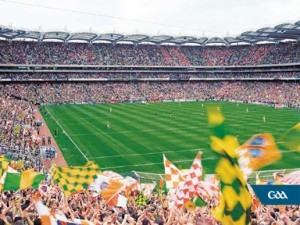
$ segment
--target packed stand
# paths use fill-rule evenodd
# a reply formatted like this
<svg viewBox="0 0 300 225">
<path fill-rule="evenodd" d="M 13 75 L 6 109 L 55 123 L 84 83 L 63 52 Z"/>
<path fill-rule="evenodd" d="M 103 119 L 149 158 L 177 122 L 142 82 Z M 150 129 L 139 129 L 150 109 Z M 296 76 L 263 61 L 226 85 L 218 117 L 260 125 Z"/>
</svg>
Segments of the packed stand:
<svg viewBox="0 0 300 225">
<path fill-rule="evenodd" d="M 26 168 L 33 168 L 38 171 L 39 171 L 43 168 L 40 156 L 40 144 L 38 136 L 39 127 L 35 119 L 34 110 L 29 102 L 22 100 L 16 99 L 12 97 L 4 95 L 1 90 L 0 99 L 0 154 L 8 157 L 12 160 L 21 162 L 22 165 Z"/>
<path fill-rule="evenodd" d="M 10 42 L 4 41 L 0 41 L 0 64 L 51 64 L 74 65 L 121 65 L 158 66 L 214 66 L 247 65 L 276 64 L 285 63 L 296 63 L 300 61 L 300 46 L 299 42 L 295 42 L 275 44 L 269 44 L 237 46 L 180 46 L 156 45 L 104 44 L 65 43 L 49 42 L 26 42 L 14 41 Z"/>
<path fill-rule="evenodd" d="M 123 102 L 146 101 L 153 102 L 158 101 L 182 99 L 203 100 L 240 101 L 250 103 L 256 102 L 273 104 L 296 105 L 300 104 L 299 92 L 300 90 L 299 85 L 295 82 L 273 81 L 217 81 L 212 82 L 198 81 L 180 81 L 166 82 L 149 81 L 145 82 L 96 82 L 66 83 L 41 83 L 37 84 L 33 83 L 5 84 L 0 85 L 0 91 L 9 95 L 24 99 L 34 103 L 47 104 L 81 103 L 96 102 L 108 103 L 111 102 Z"/>
<path fill-rule="evenodd" d="M 141 79 L 145 80 L 158 79 L 164 79 L 177 80 L 199 78 L 215 78 L 213 79 L 222 78 L 226 79 L 239 78 L 300 78 L 300 72 L 251 72 L 247 71 L 243 72 L 210 72 L 204 72 L 174 73 L 170 72 L 170 73 L 139 72 L 129 72 L 125 73 L 117 72 L 114 73 L 110 72 L 105 72 L 101 73 L 97 72 L 87 72 L 69 73 L 65 72 L 47 73 L 0 73 L 0 79 L 11 79 L 11 81 L 34 81 L 38 79 L 45 81 L 54 81 L 61 80 L 65 81 L 69 79 L 77 78 L 84 79 L 95 79 L 99 78 L 109 80 L 137 80 Z"/>
</svg>

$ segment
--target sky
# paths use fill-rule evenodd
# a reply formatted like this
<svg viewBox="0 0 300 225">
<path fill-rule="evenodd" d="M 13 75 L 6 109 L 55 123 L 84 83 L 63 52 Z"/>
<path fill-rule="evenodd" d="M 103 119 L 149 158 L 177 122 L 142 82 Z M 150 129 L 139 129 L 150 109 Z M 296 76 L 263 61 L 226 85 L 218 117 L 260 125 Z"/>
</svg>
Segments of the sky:
<svg viewBox="0 0 300 225">
<path fill-rule="evenodd" d="M 111 32 L 125 34 L 167 35 L 177 36 L 188 35 L 199 37 L 217 37 L 236 36 L 246 31 L 253 31 L 265 27 L 272 27 L 282 23 L 292 23 L 300 21 L 300 0 L 150 0 L 50 0 L 0 0 L 0 26 L 36 31 L 65 31 L 73 33 L 78 32 L 111 33 Z"/>
</svg>

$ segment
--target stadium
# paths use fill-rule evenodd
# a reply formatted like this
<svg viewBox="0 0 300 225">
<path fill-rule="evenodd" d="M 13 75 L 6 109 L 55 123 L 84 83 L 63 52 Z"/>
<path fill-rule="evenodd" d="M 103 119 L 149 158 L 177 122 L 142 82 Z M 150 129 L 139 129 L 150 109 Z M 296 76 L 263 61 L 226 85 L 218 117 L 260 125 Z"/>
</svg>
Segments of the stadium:
<svg viewBox="0 0 300 225">
<path fill-rule="evenodd" d="M 148 202 L 136 203 L 143 195 L 139 185 L 156 183 L 152 189 L 163 189 L 163 182 L 168 187 L 167 165 L 180 180 L 192 179 L 189 173 L 183 175 L 197 160 L 196 154 L 201 151 L 201 175 L 208 178 L 217 171 L 220 156 L 216 156 L 212 135 L 219 137 L 218 122 L 212 122 L 210 108 L 214 108 L 214 118 L 225 117 L 227 126 L 221 131 L 232 135 L 231 143 L 238 141 L 240 145 L 248 147 L 246 143 L 253 135 L 271 133 L 265 140 L 280 148 L 280 157 L 266 156 L 258 172 L 251 171 L 247 176 L 249 185 L 259 182 L 286 183 L 292 178 L 291 184 L 299 184 L 299 152 L 290 150 L 299 150 L 300 94 L 300 21 L 245 32 L 233 37 L 206 37 L 136 34 L 53 31 L 49 32 L 31 31 L 0 26 L 0 118 L 1 174 L 2 178 L 1 217 L 0 222 L 14 224 L 49 224 L 41 216 L 38 204 L 44 204 L 56 213 L 63 215 L 63 219 L 56 215 L 55 224 L 62 224 L 62 220 L 74 224 L 159 224 L 249 224 L 251 215 L 251 224 L 300 224 L 299 206 L 266 208 L 260 204 L 252 202 L 252 213 L 247 209 L 245 197 L 241 211 L 239 199 L 225 214 L 230 215 L 232 223 L 211 213 L 208 209 L 217 207 L 217 197 L 206 190 L 216 190 L 210 186 L 196 187 L 181 190 L 175 189 L 177 199 L 172 204 L 185 207 L 187 215 L 177 218 L 168 208 L 168 198 L 148 193 Z M 115 179 L 122 184 L 112 196 L 102 195 L 95 200 L 90 197 L 90 192 L 76 189 L 81 178 L 83 190 L 92 185 L 89 176 L 102 173 L 108 179 Z M 24 184 L 26 170 L 42 176 L 39 182 L 40 200 L 30 200 L 36 187 L 31 183 L 31 189 L 13 187 L 12 177 L 17 173 Z M 256 146 L 251 158 L 257 158 L 274 150 L 267 147 L 262 150 Z M 202 201 L 202 207 L 186 206 L 195 196 Z M 125 195 L 125 188 L 131 192 L 133 200 L 128 197 L 127 204 L 119 203 Z M 74 175 L 75 184 L 63 176 L 70 178 Z M 19 198 L 19 203 L 11 203 L 13 198 Z M 23 213 L 13 211 L 10 216 L 9 211 L 16 208 Z M 107 186 L 113 181 L 105 180 Z M 57 184 L 53 186 L 51 176 Z M 266 217 L 265 210 L 272 216 Z M 238 216 L 233 213 L 243 211 Z M 60 187 L 63 178 L 66 182 Z M 192 207 L 194 213 L 188 213 Z M 37 220 L 37 214 L 43 219 Z M 81 176 L 82 171 L 89 171 Z M 131 177 L 128 182 L 124 177 Z"/>
</svg>

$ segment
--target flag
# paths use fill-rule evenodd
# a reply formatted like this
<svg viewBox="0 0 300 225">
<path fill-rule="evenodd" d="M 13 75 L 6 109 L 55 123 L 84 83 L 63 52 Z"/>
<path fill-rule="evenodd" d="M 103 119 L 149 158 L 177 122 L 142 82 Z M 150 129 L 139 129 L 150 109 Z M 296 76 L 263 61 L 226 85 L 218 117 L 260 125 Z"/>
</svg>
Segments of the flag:
<svg viewBox="0 0 300 225">
<path fill-rule="evenodd" d="M 58 225 L 94 225 L 96 224 L 92 222 L 87 220 L 78 219 L 74 218 L 74 221 L 63 220 L 56 218 L 57 224 Z M 57 218 L 57 213 L 56 216 Z"/>
<path fill-rule="evenodd" d="M 2 177 L 5 171 L 6 171 L 9 164 L 9 160 L 4 156 L 0 156 L 0 178 Z"/>
<path fill-rule="evenodd" d="M 123 180 L 119 181 L 124 185 L 125 185 L 126 190 L 132 193 L 133 192 L 135 192 L 139 190 L 139 183 L 135 178 L 128 176 L 126 176 Z"/>
<path fill-rule="evenodd" d="M 177 189 L 175 193 L 175 199 L 174 197 L 175 204 L 178 208 L 184 206 L 187 202 L 196 197 L 200 198 L 206 203 L 208 203 L 213 206 L 217 206 L 219 202 L 219 189 L 216 185 L 203 181 L 201 181 L 191 189 L 186 183 L 180 184 Z"/>
<path fill-rule="evenodd" d="M 282 157 L 282 155 L 275 143 L 275 140 L 271 134 L 268 133 L 264 134 L 259 134 L 255 135 L 251 138 L 244 144 L 236 149 L 237 153 L 239 156 L 238 162 L 246 180 L 253 171 L 256 171 L 263 167 L 264 167 L 277 161 Z"/>
<path fill-rule="evenodd" d="M 162 179 L 158 182 L 160 183 L 154 188 L 153 192 L 157 192 L 159 195 L 163 194 L 167 194 L 168 192 L 168 188 L 166 187 L 166 183 L 164 179 Z"/>
<path fill-rule="evenodd" d="M 86 220 L 76 219 L 75 217 L 74 221 L 68 221 L 66 217 L 59 214 L 56 214 L 50 210 L 47 206 L 44 205 L 40 199 L 40 196 L 34 196 L 34 198 L 35 206 L 39 216 L 40 216 L 42 225 L 93 225 L 95 224 L 91 222 Z"/>
<path fill-rule="evenodd" d="M 188 210 L 194 211 L 197 208 L 195 207 L 200 207 L 207 206 L 207 203 L 204 201 L 203 200 L 201 197 L 195 197 L 185 203 L 184 205 L 184 209 L 185 208 Z"/>
<path fill-rule="evenodd" d="M 2 191 L 3 190 L 3 186 L 5 181 L 6 175 L 8 172 L 11 173 L 18 173 L 18 171 L 9 166 L 8 165 L 6 172 L 5 171 L 0 180 L 0 191 Z"/>
<path fill-rule="evenodd" d="M 125 197 L 119 194 L 120 192 L 124 190 L 126 186 L 118 181 L 109 178 L 98 174 L 96 179 L 92 182 L 89 188 L 89 190 L 94 191 L 102 196 L 106 201 L 107 205 L 112 206 L 119 206 L 124 207 L 124 203 L 126 206 L 127 200 L 128 199 L 124 200 Z"/>
<path fill-rule="evenodd" d="M 193 198 L 184 204 L 184 208 L 185 208 L 192 211 L 195 210 L 196 207 L 200 207 L 207 206 L 207 203 L 204 201 L 203 200 L 201 197 L 195 197 Z"/>
<path fill-rule="evenodd" d="M 120 194 L 118 194 L 118 198 L 116 204 L 112 206 L 116 206 L 124 208 L 122 209 L 127 209 L 127 203 L 128 199 L 122 195 Z"/>
<path fill-rule="evenodd" d="M 61 214 L 55 214 L 54 216 L 56 220 L 56 224 L 59 225 L 94 225 L 96 224 L 90 221 L 86 220 L 85 220 L 74 218 L 74 220 L 73 221 L 67 220 L 68 219 L 64 216 L 59 215 Z"/>
<path fill-rule="evenodd" d="M 41 221 L 42 225 L 57 225 L 56 220 L 53 213 L 51 213 L 47 206 L 44 205 L 40 199 L 40 196 L 36 196 L 38 195 L 34 196 L 35 206 L 39 216 L 40 216 Z"/>
<path fill-rule="evenodd" d="M 156 185 L 155 181 L 154 183 L 141 183 L 140 185 L 140 189 L 144 196 L 149 197 L 151 197 L 151 195 L 153 191 L 156 186 Z"/>
<path fill-rule="evenodd" d="M 119 174 L 115 172 L 111 171 L 103 171 L 103 174 L 104 176 L 116 181 L 118 181 L 126 186 L 126 189 L 131 192 L 137 191 L 139 188 L 139 182 L 135 179 L 131 177 L 127 176 L 125 178 Z"/>
<path fill-rule="evenodd" d="M 193 197 L 195 196 L 195 191 L 201 180 L 202 175 L 201 154 L 199 151 L 193 162 L 189 171 L 185 176 L 185 180 L 178 185 L 175 191 L 175 204 L 179 207 L 183 206 L 187 202 Z"/>
<path fill-rule="evenodd" d="M 214 207 L 218 206 L 219 205 L 220 191 L 219 187 L 217 185 L 213 184 L 204 181 L 200 181 L 196 188 L 195 196 L 198 197 L 200 197 L 205 203 L 209 204 Z"/>
<path fill-rule="evenodd" d="M 239 147 L 237 139 L 233 136 L 229 135 L 225 126 L 224 117 L 216 107 L 210 107 L 208 110 L 208 123 L 213 129 L 213 135 L 211 135 L 211 147 L 218 157 L 215 172 L 219 176 L 220 182 L 220 189 L 222 194 L 220 197 L 220 203 L 218 207 L 214 208 L 213 214 L 217 220 L 223 224 L 230 225 L 246 225 L 250 223 L 251 203 L 251 197 L 247 188 L 247 184 L 239 167 L 235 150 Z"/>
<path fill-rule="evenodd" d="M 204 178 L 204 182 L 205 181 L 209 183 L 213 184 L 217 186 L 219 185 L 219 180 L 216 174 L 205 174 Z"/>
<path fill-rule="evenodd" d="M 202 171 L 201 156 L 201 152 L 198 152 L 194 160 L 188 173 L 185 178 L 185 182 L 188 183 L 186 184 L 192 188 L 197 186 L 197 184 L 201 181 L 202 175 Z"/>
<path fill-rule="evenodd" d="M 281 140 L 283 147 L 284 145 L 287 149 L 294 150 L 300 152 L 300 123 L 297 124 L 284 134 L 282 136 L 280 139 L 280 142 Z"/>
<path fill-rule="evenodd" d="M 202 207 L 207 205 L 207 203 L 200 197 L 194 197 L 192 200 L 192 202 L 196 205 L 194 206 Z"/>
<path fill-rule="evenodd" d="M 186 210 L 191 210 L 191 211 L 195 210 L 196 206 L 190 199 L 189 201 L 184 204 L 184 208 L 188 209 Z"/>
<path fill-rule="evenodd" d="M 142 206 L 146 205 L 146 200 L 145 196 L 141 193 L 136 197 L 135 201 L 135 205 L 138 206 Z"/>
<path fill-rule="evenodd" d="M 218 205 L 219 195 L 219 190 L 217 186 L 213 184 L 207 182 L 201 181 L 202 175 L 201 154 L 199 151 L 195 158 L 189 171 L 185 177 L 185 181 L 180 183 L 177 187 L 175 193 L 175 197 L 170 199 L 175 201 L 175 206 L 180 207 L 185 206 L 188 201 L 193 198 L 201 198 L 204 202 L 209 203 L 214 206 Z"/>
<path fill-rule="evenodd" d="M 32 169 L 30 169 L 20 173 L 15 173 L 7 172 L 6 175 L 4 182 L 3 190 L 23 190 L 31 187 L 36 189 L 38 188 L 40 183 L 45 179 L 46 176 L 47 175 L 36 172 Z"/>
<path fill-rule="evenodd" d="M 65 167 L 52 166 L 53 174 L 52 179 L 55 181 L 62 190 L 63 191 L 65 196 L 67 197 L 74 193 L 76 193 L 88 188 L 88 187 L 95 178 L 97 178 L 97 174 L 101 173 L 99 166 L 92 162 L 85 163 L 87 164 L 83 166 Z"/>
<path fill-rule="evenodd" d="M 165 174 L 166 186 L 169 190 L 170 193 L 175 193 L 176 189 L 176 188 L 180 183 L 184 181 L 184 178 L 180 170 L 165 157 L 165 155 L 163 155 L 165 171 Z"/>
</svg>

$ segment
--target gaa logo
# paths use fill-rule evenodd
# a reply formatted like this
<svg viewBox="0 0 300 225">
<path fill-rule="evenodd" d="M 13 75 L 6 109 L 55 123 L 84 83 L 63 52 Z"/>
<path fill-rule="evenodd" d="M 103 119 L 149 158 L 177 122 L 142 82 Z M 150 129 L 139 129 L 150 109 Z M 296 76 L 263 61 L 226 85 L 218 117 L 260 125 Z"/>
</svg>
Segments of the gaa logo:
<svg viewBox="0 0 300 225">
<path fill-rule="evenodd" d="M 268 194 L 268 198 L 271 199 L 278 199 L 276 200 L 283 199 L 281 200 L 285 199 L 289 199 L 288 198 L 285 192 L 283 191 L 269 191 Z"/>
<path fill-rule="evenodd" d="M 297 193 L 300 193 L 300 185 L 251 185 L 251 186 L 255 192 L 260 201 L 263 205 L 300 205 L 300 195 Z"/>
</svg>

